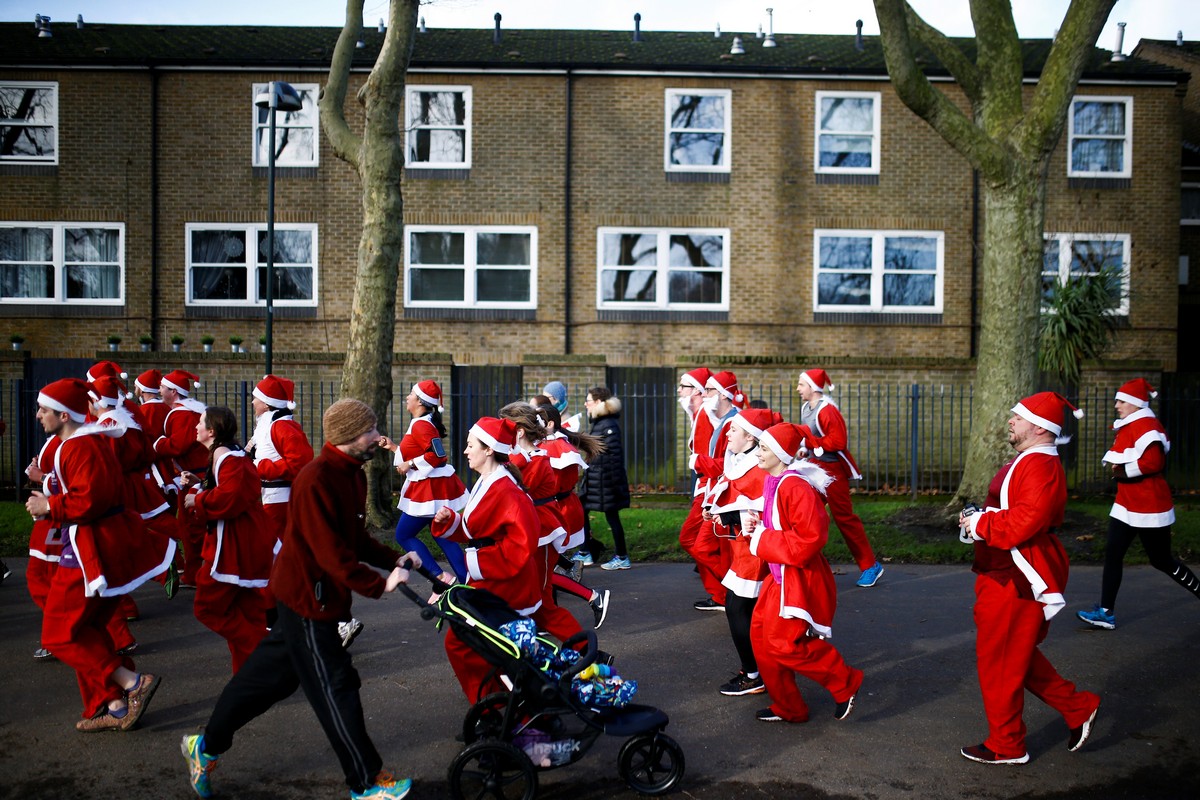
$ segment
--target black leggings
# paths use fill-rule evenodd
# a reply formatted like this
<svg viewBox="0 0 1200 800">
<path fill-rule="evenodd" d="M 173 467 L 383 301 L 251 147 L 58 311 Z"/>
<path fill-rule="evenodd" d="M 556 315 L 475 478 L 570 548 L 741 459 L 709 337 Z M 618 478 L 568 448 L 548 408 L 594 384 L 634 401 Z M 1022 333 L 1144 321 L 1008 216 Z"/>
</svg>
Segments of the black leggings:
<svg viewBox="0 0 1200 800">
<path fill-rule="evenodd" d="M 1108 526 L 1104 568 L 1102 582 L 1101 606 L 1110 611 L 1114 609 L 1123 574 L 1123 558 L 1135 538 L 1140 538 L 1144 549 L 1153 567 L 1172 576 L 1179 564 L 1170 552 L 1171 526 L 1159 528 L 1135 528 L 1120 520 L 1110 517 Z"/>
<path fill-rule="evenodd" d="M 726 616 L 733 642 L 741 662 L 741 670 L 748 675 L 758 671 L 756 660 L 753 653 L 750 633 L 752 616 L 758 598 L 748 598 L 742 597 L 731 591 L 726 593 L 725 608 Z"/>
<path fill-rule="evenodd" d="M 603 512 L 612 532 L 614 551 L 616 556 L 623 558 L 628 557 L 624 528 L 619 516 L 619 510 L 607 510 Z M 585 543 L 581 547 L 594 556 L 602 552 L 602 548 L 593 548 L 590 521 L 590 510 L 585 515 Z"/>
</svg>

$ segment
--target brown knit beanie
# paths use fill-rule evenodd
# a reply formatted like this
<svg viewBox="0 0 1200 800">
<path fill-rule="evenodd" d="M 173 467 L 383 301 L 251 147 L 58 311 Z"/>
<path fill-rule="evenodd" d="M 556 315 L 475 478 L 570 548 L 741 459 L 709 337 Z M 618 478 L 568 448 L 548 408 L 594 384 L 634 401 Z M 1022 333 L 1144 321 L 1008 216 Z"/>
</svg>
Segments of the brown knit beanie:
<svg viewBox="0 0 1200 800">
<path fill-rule="evenodd" d="M 345 444 L 354 440 L 376 426 L 377 418 L 372 409 L 360 400 L 348 398 L 334 402 L 323 414 L 323 428 L 325 440 L 334 446 Z"/>
</svg>

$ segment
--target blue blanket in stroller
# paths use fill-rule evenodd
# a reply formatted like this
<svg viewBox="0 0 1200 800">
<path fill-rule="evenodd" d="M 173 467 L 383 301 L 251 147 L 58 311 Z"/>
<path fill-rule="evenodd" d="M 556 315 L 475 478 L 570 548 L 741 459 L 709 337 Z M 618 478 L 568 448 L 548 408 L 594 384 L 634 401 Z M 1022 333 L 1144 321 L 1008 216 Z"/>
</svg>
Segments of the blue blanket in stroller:
<svg viewBox="0 0 1200 800">
<path fill-rule="evenodd" d="M 531 619 L 522 618 L 500 625 L 498 629 L 504 636 L 517 645 L 523 656 L 544 673 L 556 680 L 560 679 L 580 657 L 579 653 L 567 647 L 554 648 L 538 637 L 536 625 Z M 581 704 L 594 708 L 619 708 L 627 705 L 637 691 L 637 681 L 624 679 L 605 665 L 592 665 L 573 678 L 571 684 L 572 693 Z"/>
</svg>

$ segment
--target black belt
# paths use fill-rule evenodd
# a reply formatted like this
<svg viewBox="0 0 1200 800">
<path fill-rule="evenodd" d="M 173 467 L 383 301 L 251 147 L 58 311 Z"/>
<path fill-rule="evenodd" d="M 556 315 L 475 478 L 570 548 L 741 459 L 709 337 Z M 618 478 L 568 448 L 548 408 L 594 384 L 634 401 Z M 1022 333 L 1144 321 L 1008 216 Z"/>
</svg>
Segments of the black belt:
<svg viewBox="0 0 1200 800">
<path fill-rule="evenodd" d="M 286 488 L 292 485 L 291 481 L 281 480 L 264 480 L 259 482 L 262 488 Z"/>
<path fill-rule="evenodd" d="M 533 504 L 535 507 L 542 506 L 546 505 L 559 499 L 558 495 L 553 495 L 542 498 L 533 500 Z"/>
<path fill-rule="evenodd" d="M 574 494 L 574 490 L 568 490 L 554 495 L 554 499 L 561 501 L 565 500 L 570 497 Z"/>
<path fill-rule="evenodd" d="M 465 546 L 468 548 L 473 548 L 477 549 L 492 546 L 496 544 L 496 540 L 491 537 L 482 537 L 470 540 Z"/>
<path fill-rule="evenodd" d="M 109 517 L 116 516 L 123 513 L 125 509 L 123 505 L 118 505 L 108 509 L 93 520 L 92 522 L 98 521 Z"/>
</svg>

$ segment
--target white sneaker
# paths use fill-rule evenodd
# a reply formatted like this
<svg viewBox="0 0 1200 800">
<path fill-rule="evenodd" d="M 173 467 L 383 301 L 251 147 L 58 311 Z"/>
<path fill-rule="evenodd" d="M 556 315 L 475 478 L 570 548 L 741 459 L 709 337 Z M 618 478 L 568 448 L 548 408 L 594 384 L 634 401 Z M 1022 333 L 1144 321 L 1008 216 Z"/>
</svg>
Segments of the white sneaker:
<svg viewBox="0 0 1200 800">
<path fill-rule="evenodd" d="M 343 648 L 348 649 L 357 636 L 361 633 L 364 628 L 364 624 L 355 618 L 351 618 L 349 621 L 338 623 L 338 633 L 341 638 Z"/>
</svg>

